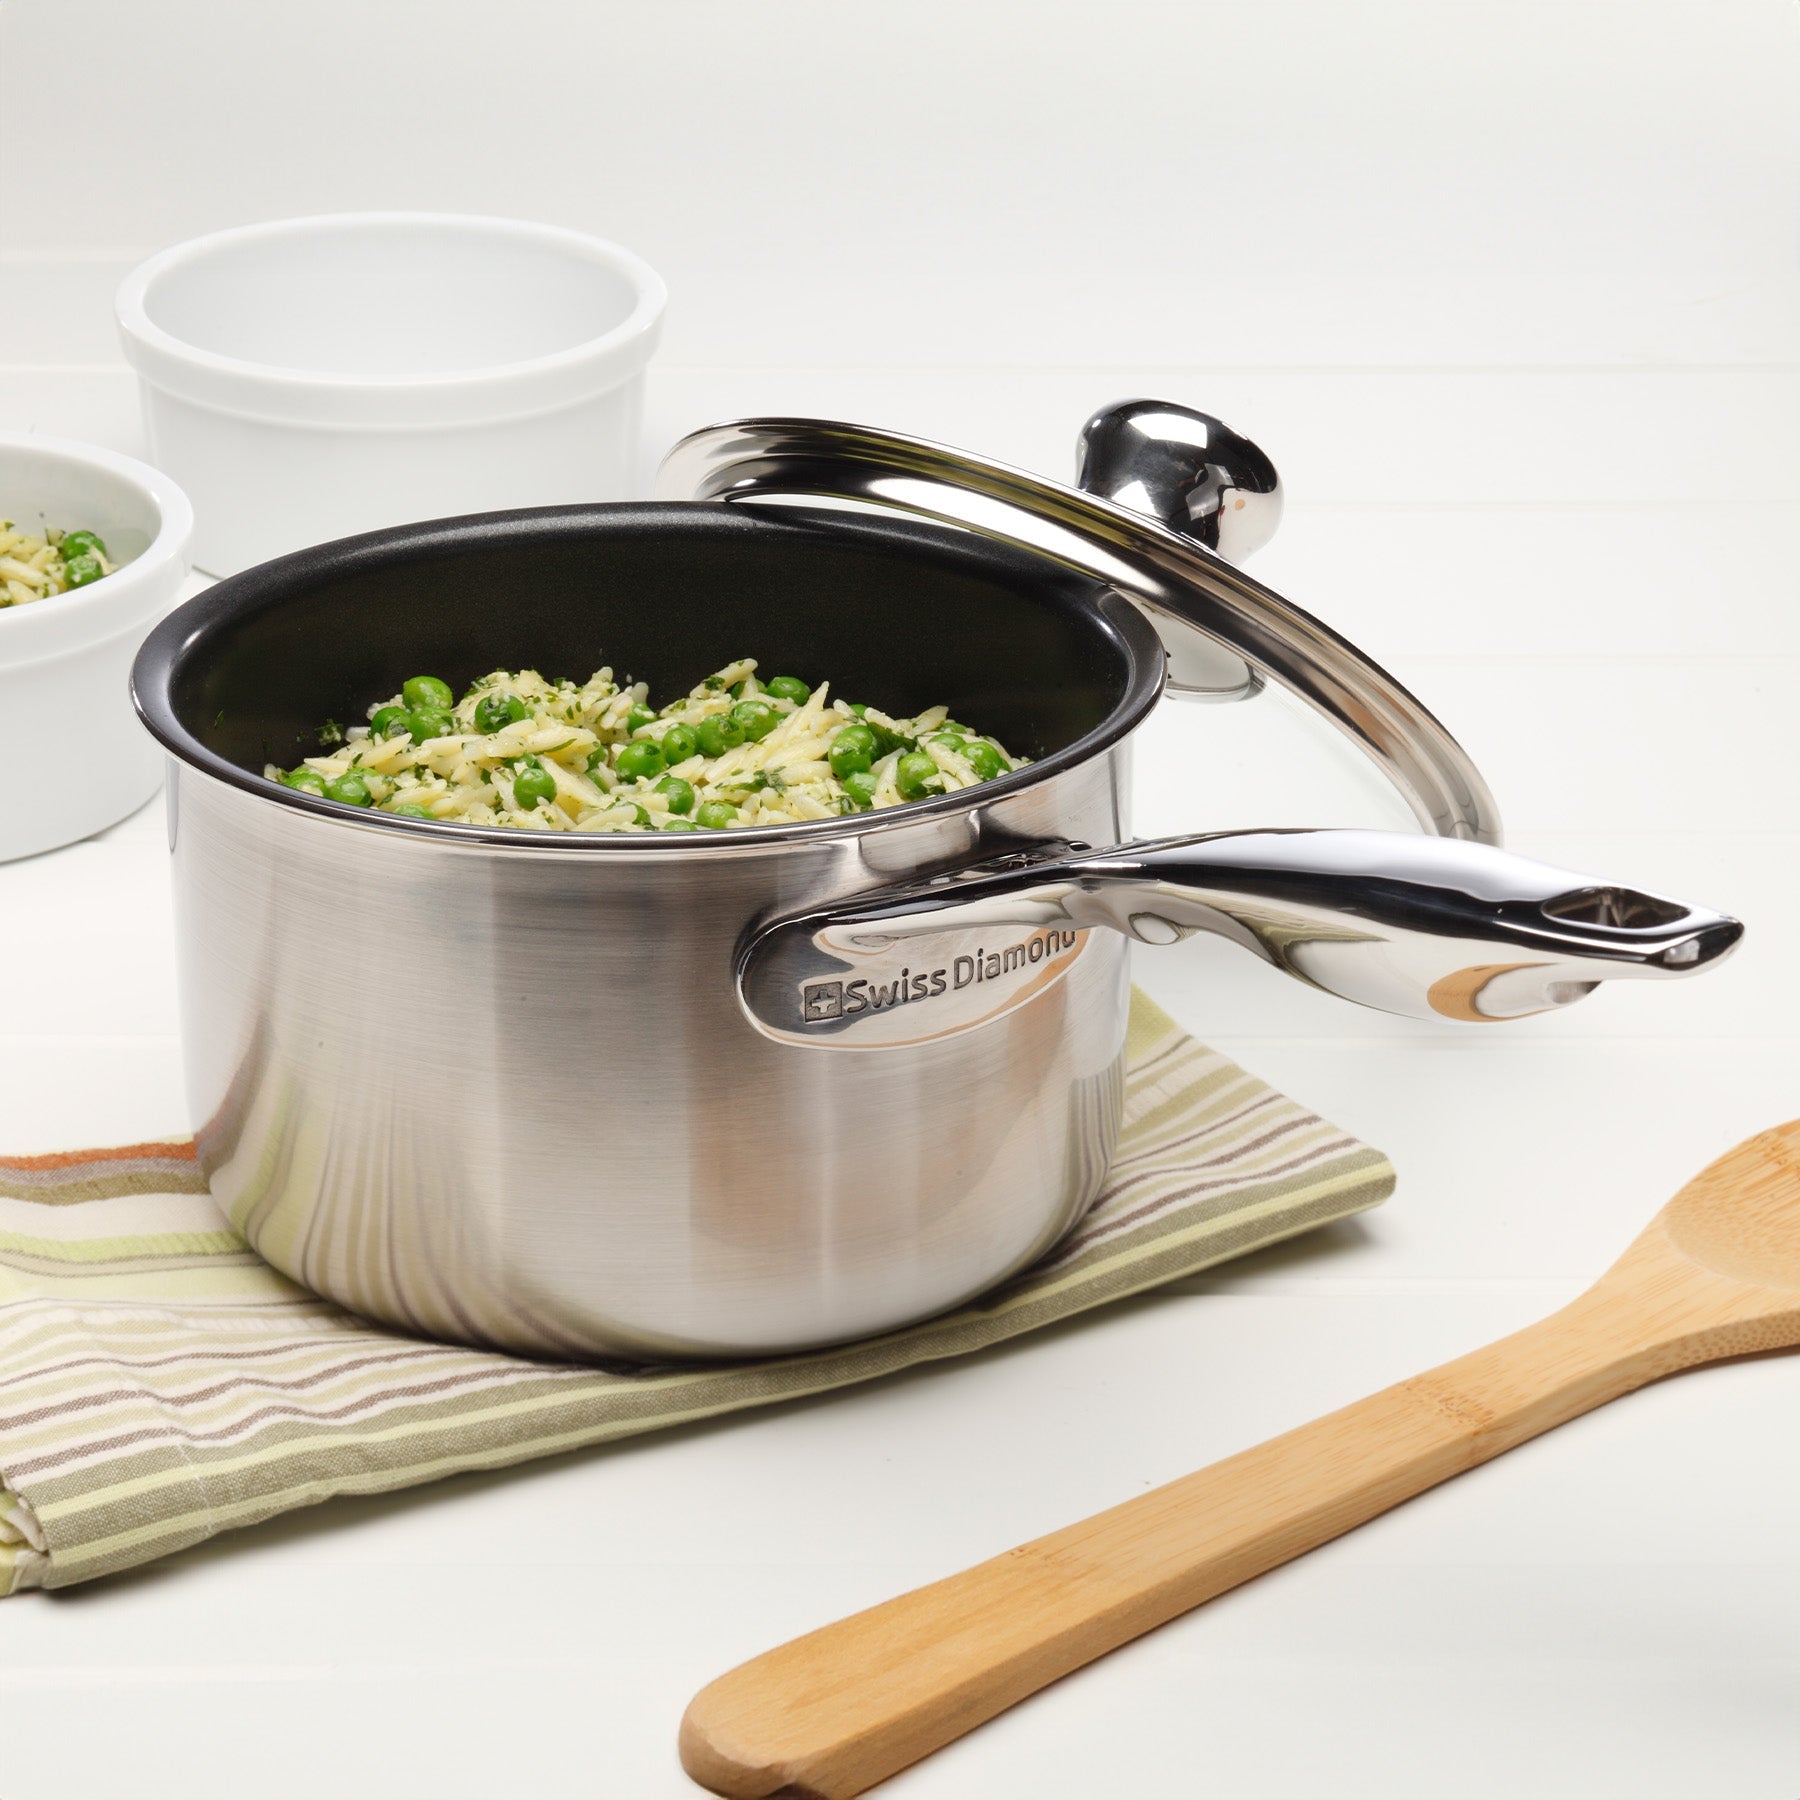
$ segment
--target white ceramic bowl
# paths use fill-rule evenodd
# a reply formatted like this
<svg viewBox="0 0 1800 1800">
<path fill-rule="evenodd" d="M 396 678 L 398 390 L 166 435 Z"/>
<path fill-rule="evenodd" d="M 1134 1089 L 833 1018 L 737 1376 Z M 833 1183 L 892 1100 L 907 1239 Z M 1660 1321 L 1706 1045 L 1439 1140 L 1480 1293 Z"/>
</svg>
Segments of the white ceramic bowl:
<svg viewBox="0 0 1800 1800">
<path fill-rule="evenodd" d="M 192 512 L 182 490 L 158 470 L 104 449 L 48 437 L 0 434 L 0 514 L 31 530 L 92 528 L 120 568 L 85 588 L 0 610 L 0 764 L 8 773 L 0 798 L 0 862 L 30 855 L 86 837 L 137 810 L 162 782 L 162 752 L 138 722 L 129 697 L 130 666 L 146 633 L 175 602 L 188 575 Z"/>
<path fill-rule="evenodd" d="M 659 332 L 666 288 L 649 266 L 618 246 L 574 231 L 507 219 L 422 213 L 363 213 L 280 221 L 215 233 L 166 250 L 135 269 L 118 290 L 117 311 L 127 356 L 138 371 L 152 458 L 191 494 L 199 516 L 194 558 L 204 571 L 222 576 L 314 542 L 417 519 L 530 505 L 630 498 L 636 485 L 643 374 Z"/>
</svg>

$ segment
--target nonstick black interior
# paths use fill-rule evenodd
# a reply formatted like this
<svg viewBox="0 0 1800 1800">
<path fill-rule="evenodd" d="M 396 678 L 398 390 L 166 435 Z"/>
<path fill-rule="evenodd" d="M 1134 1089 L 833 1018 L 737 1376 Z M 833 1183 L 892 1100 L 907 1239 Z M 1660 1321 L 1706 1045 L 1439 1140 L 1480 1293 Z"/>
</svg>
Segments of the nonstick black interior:
<svg viewBox="0 0 1800 1800">
<path fill-rule="evenodd" d="M 1163 654 L 1153 631 L 1127 602 L 1086 578 L 982 538 L 914 520 L 795 508 L 748 510 L 717 502 L 544 508 L 401 527 L 311 548 L 228 579 L 177 611 L 147 641 L 133 675 L 145 721 L 178 754 L 192 754 L 183 737 L 246 773 L 316 754 L 321 722 L 358 723 L 411 674 L 434 673 L 458 690 L 499 666 L 583 679 L 608 664 L 620 680 L 648 680 L 653 704 L 668 703 L 736 655 L 755 656 L 764 674 L 791 673 L 900 717 L 942 701 L 956 718 L 1041 761 L 1109 722 L 1120 732 L 1134 725 L 1158 692 Z"/>
</svg>

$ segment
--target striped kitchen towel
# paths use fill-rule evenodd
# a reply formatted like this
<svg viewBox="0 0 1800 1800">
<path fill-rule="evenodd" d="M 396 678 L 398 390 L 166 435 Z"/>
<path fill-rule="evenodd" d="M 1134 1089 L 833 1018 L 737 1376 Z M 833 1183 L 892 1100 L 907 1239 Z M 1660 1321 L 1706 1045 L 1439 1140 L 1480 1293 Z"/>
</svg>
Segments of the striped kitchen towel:
<svg viewBox="0 0 1800 1800">
<path fill-rule="evenodd" d="M 917 1363 L 973 1352 L 1100 1303 L 1144 1290 L 1379 1203 L 1394 1186 L 1388 1161 L 1195 1041 L 1140 995 L 1133 1000 L 1124 1128 L 1107 1188 L 1074 1233 L 1040 1264 L 974 1303 L 921 1325 L 843 1347 L 751 1363 L 605 1368 L 552 1364 L 427 1342 L 374 1326 L 299 1289 L 260 1261 L 218 1217 L 187 1141 L 0 1160 L 0 1594 L 75 1584 L 177 1551 L 218 1533 L 341 1494 L 368 1494 L 503 1465 L 870 1379 Z"/>
</svg>

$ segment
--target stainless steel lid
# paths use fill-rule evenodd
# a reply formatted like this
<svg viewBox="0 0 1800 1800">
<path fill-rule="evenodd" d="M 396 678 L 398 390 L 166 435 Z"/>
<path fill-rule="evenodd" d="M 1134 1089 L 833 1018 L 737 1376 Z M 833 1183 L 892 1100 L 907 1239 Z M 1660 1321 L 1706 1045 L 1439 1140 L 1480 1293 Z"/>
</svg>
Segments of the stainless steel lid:
<svg viewBox="0 0 1800 1800">
<path fill-rule="evenodd" d="M 676 443 L 661 465 L 660 496 L 770 505 L 803 500 L 896 510 L 1025 548 L 1112 586 L 1147 614 L 1168 652 L 1168 690 L 1179 697 L 1216 702 L 1250 699 L 1268 679 L 1296 695 L 1358 746 L 1397 789 L 1427 832 L 1497 845 L 1502 832 L 1496 804 L 1471 759 L 1445 727 L 1397 680 L 1328 626 L 1234 565 L 1269 539 L 1280 517 L 1282 489 L 1273 463 L 1256 445 L 1209 415 L 1173 403 L 1138 398 L 1102 408 L 1082 429 L 1074 487 L 924 439 L 833 420 L 756 417 L 705 428 Z"/>
</svg>

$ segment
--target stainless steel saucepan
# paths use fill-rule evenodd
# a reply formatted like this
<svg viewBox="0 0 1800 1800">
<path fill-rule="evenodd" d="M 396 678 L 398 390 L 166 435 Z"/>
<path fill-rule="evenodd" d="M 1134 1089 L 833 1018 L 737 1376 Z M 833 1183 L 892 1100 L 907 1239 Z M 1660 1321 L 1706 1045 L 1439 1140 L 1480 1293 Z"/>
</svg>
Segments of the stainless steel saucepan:
<svg viewBox="0 0 1800 1800">
<path fill-rule="evenodd" d="M 1120 1115 L 1130 944 L 1219 933 L 1312 985 L 1384 1009 L 1481 1023 L 1568 1004 L 1607 978 L 1688 975 L 1726 955 L 1741 931 L 1733 919 L 1503 853 L 1492 799 L 1458 744 L 1391 676 L 1231 562 L 1274 528 L 1280 485 L 1263 453 L 1203 414 L 1134 401 L 1090 422 L 1077 489 L 901 436 L 815 420 L 754 420 L 695 434 L 669 457 L 665 503 L 552 508 L 409 525 L 303 551 L 229 579 L 175 612 L 148 640 L 133 675 L 139 712 L 167 750 L 185 1059 L 203 1168 L 232 1220 L 277 1268 L 352 1309 L 425 1334 L 547 1355 L 650 1358 L 787 1351 L 889 1329 L 959 1303 L 1037 1257 L 1077 1219 L 1103 1182 Z M 909 806 L 775 829 L 579 836 L 426 822 L 345 808 L 259 776 L 313 751 L 316 729 L 427 670 L 460 684 L 498 665 L 585 674 L 604 663 L 669 693 L 742 653 L 905 713 L 939 701 L 1035 760 L 997 781 Z M 1216 702 L 1252 698 L 1266 681 L 1285 686 L 1341 729 L 1408 800 L 1422 832 L 1258 831 L 1134 843 L 1127 818 L 1129 740 L 1166 688 Z"/>
</svg>

